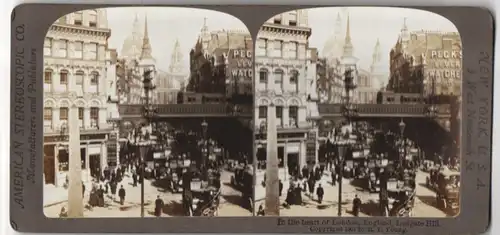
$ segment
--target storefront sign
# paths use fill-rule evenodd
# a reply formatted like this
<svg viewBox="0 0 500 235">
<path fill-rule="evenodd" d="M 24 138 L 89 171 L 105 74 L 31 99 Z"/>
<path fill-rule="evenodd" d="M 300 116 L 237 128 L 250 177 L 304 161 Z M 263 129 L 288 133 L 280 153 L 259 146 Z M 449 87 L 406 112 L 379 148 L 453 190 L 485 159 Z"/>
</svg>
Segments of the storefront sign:
<svg viewBox="0 0 500 235">
<path fill-rule="evenodd" d="M 228 62 L 228 69 L 230 73 L 230 77 L 233 79 L 244 79 L 244 80 L 253 78 L 253 50 L 237 49 L 231 49 L 228 53 L 224 53 L 224 58 L 226 58 Z"/>
<path fill-rule="evenodd" d="M 65 142 L 69 141 L 69 136 L 65 134 L 60 134 L 62 135 L 52 136 L 44 136 L 44 141 L 45 143 L 56 142 Z M 80 141 L 99 140 L 103 140 L 106 138 L 106 134 L 81 134 L 80 137 Z"/>
<path fill-rule="evenodd" d="M 462 50 L 429 50 L 426 55 L 426 71 L 429 77 L 441 78 L 448 79 L 461 79 L 462 75 Z"/>
<path fill-rule="evenodd" d="M 287 148 L 287 153 L 299 153 L 300 151 L 300 149 L 298 145 L 288 145 Z"/>
</svg>

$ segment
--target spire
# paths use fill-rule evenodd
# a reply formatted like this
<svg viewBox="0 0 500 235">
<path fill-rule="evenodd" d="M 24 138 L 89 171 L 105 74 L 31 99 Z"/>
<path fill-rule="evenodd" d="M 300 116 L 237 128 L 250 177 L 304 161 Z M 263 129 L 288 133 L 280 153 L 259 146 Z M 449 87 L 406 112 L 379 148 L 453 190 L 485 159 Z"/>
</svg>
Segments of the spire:
<svg viewBox="0 0 500 235">
<path fill-rule="evenodd" d="M 135 18 L 133 22 L 132 34 L 135 36 L 140 35 L 140 25 L 138 17 L 138 13 L 136 11 L 135 16 Z"/>
<path fill-rule="evenodd" d="M 144 32 L 143 43 L 142 47 L 142 51 L 140 59 L 151 59 L 153 58 L 151 53 L 152 53 L 148 32 L 148 28 L 147 15 L 145 17 L 145 23 L 144 28 L 145 26 Z"/>
<path fill-rule="evenodd" d="M 375 64 L 379 63 L 381 59 L 381 53 L 380 42 L 379 38 L 377 38 L 376 45 L 375 45 L 373 54 L 372 59 L 373 59 L 372 63 Z"/>
<path fill-rule="evenodd" d="M 401 31 L 401 40 L 403 44 L 403 47 L 406 47 L 408 42 L 410 39 L 410 37 L 407 25 L 407 19 L 405 16 L 403 20 L 403 25 Z"/>
<path fill-rule="evenodd" d="M 201 33 L 204 34 L 208 33 L 207 19 L 205 16 L 203 25 L 201 29 Z"/>
<path fill-rule="evenodd" d="M 340 13 L 340 11 L 337 15 L 336 21 L 335 24 L 334 36 L 337 40 L 340 39 L 341 32 L 342 28 L 342 21 Z"/>
<path fill-rule="evenodd" d="M 347 44 L 351 44 L 350 28 L 350 17 L 348 14 L 347 19 L 346 33 L 345 42 Z"/>
<path fill-rule="evenodd" d="M 348 57 L 352 57 L 353 55 L 353 46 L 351 41 L 350 30 L 350 17 L 348 13 L 347 18 L 347 20 L 346 33 L 343 51 L 343 56 Z"/>
<path fill-rule="evenodd" d="M 183 72 L 183 68 L 182 64 L 183 56 L 182 51 L 181 53 L 180 43 L 178 39 L 176 39 L 174 46 L 174 48 L 171 56 L 171 60 L 169 68 L 169 72 L 172 73 L 179 73 Z"/>
</svg>

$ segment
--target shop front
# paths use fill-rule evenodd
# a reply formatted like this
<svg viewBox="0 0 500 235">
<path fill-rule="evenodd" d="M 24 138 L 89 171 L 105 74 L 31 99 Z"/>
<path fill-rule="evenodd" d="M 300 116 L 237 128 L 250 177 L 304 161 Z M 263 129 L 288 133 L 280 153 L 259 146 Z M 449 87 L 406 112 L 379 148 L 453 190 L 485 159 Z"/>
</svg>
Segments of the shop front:
<svg viewBox="0 0 500 235">
<path fill-rule="evenodd" d="M 67 183 L 67 179 L 69 168 L 69 154 L 68 135 L 57 135 L 52 136 L 44 136 L 44 178 L 45 184 L 52 184 L 58 187 L 65 186 Z M 80 143 L 80 152 L 82 175 L 82 181 L 85 182 L 91 181 L 92 177 L 97 177 L 105 166 L 107 165 L 107 140 L 108 134 L 104 133 L 99 134 L 81 134 Z"/>
<path fill-rule="evenodd" d="M 305 166 L 312 167 L 318 163 L 317 144 L 317 132 L 313 130 L 308 132 L 307 130 L 302 132 L 286 132 L 278 133 L 278 150 L 277 148 L 278 166 L 281 168 L 294 169 L 292 170 L 301 169 Z M 257 149 L 256 154 L 258 162 L 264 162 L 267 157 L 266 144 L 266 139 L 257 139 Z M 260 170 L 265 168 L 265 164 L 261 163 L 259 166 Z"/>
</svg>

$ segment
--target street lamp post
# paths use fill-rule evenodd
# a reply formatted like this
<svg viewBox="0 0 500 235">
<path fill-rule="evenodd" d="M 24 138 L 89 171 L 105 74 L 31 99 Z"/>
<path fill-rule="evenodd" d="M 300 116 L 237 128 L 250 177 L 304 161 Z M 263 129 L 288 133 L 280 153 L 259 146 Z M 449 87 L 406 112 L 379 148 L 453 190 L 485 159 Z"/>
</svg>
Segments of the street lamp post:
<svg viewBox="0 0 500 235">
<path fill-rule="evenodd" d="M 201 165 L 205 172 L 203 173 L 206 173 L 207 169 L 206 170 L 206 165 L 209 158 L 210 152 L 209 154 L 209 150 L 208 131 L 208 124 L 205 119 L 202 123 L 201 125 L 203 133 L 204 142 L 205 142 L 204 148 L 206 149 L 206 153 L 205 156 L 202 156 L 201 161 Z"/>
<path fill-rule="evenodd" d="M 339 170 L 338 185 L 338 217 L 341 217 L 342 215 L 342 190 L 343 176 L 344 158 L 346 149 L 346 145 L 343 143 L 338 143 L 337 148 L 338 152 Z"/>
<path fill-rule="evenodd" d="M 356 111 L 355 107 L 351 104 L 351 100 L 350 93 L 353 90 L 357 87 L 354 80 L 353 70 L 349 68 L 345 71 L 344 76 L 344 87 L 346 94 L 346 98 L 345 103 L 343 109 L 343 114 L 346 118 L 350 126 L 352 117 L 356 115 Z M 345 154 L 347 147 L 348 143 L 337 143 L 338 149 L 338 154 L 340 167 L 339 168 L 339 177 L 338 198 L 339 202 L 338 207 L 338 216 L 340 217 L 342 214 L 342 190 L 343 176 L 344 160 Z M 343 139 L 340 137 L 339 135 L 339 139 Z"/>
<path fill-rule="evenodd" d="M 152 121 L 151 121 L 154 116 L 156 112 L 155 108 L 150 104 L 150 93 L 157 87 L 153 83 L 153 77 L 151 73 L 154 72 L 151 70 L 146 70 L 143 75 L 143 87 L 145 94 L 145 99 L 144 116 L 146 120 L 146 126 L 148 127 L 151 125 Z M 142 183 L 141 181 L 141 217 L 144 217 L 144 175 L 145 171 L 144 160 L 148 148 L 149 142 L 149 134 L 151 133 L 146 133 L 145 138 L 146 142 L 144 144 L 145 146 L 140 147 L 141 151 L 140 162 Z"/>
<path fill-rule="evenodd" d="M 406 157 L 406 139 L 404 137 L 404 133 L 406 125 L 403 121 L 403 119 L 402 118 L 399 124 L 400 134 L 401 142 L 403 149 L 403 155 L 402 157 L 400 152 L 400 163 L 402 163 L 404 158 Z"/>
</svg>

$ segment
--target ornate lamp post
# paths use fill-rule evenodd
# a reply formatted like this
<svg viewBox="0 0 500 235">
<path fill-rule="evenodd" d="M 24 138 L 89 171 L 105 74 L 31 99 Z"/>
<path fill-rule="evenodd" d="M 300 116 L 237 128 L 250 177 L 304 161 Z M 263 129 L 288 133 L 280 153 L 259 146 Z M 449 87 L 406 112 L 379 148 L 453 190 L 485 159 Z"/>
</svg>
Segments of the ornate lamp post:
<svg viewBox="0 0 500 235">
<path fill-rule="evenodd" d="M 148 128 L 151 124 L 152 120 L 156 113 L 156 109 L 150 104 L 150 93 L 157 87 L 153 83 L 152 70 L 146 70 L 143 75 L 143 87 L 145 94 L 144 112 L 143 115 L 146 120 L 146 125 Z M 145 168 L 144 159 L 146 154 L 147 154 L 151 144 L 149 140 L 150 134 L 151 133 L 147 132 L 144 137 L 144 141 L 136 144 L 139 146 L 140 160 L 141 180 L 142 178 L 141 187 L 141 217 L 144 217 L 144 178 Z M 136 131 L 136 135 L 138 134 Z"/>
<path fill-rule="evenodd" d="M 351 102 L 350 96 L 350 92 L 358 87 L 355 85 L 354 80 L 353 70 L 350 68 L 345 71 L 344 76 L 344 88 L 346 93 L 346 97 L 344 106 L 342 111 L 343 115 L 347 118 L 349 124 L 351 124 L 351 120 L 353 116 L 357 115 L 357 110 Z M 340 166 L 339 178 L 338 197 L 339 202 L 338 209 L 338 216 L 340 217 L 342 214 L 342 192 L 343 172 L 345 157 L 345 153 L 348 147 L 349 147 L 349 143 L 341 142 L 337 142 L 339 162 Z M 339 135 L 339 139 L 343 139 L 340 137 Z"/>
<path fill-rule="evenodd" d="M 209 148 L 208 131 L 208 124 L 205 119 L 201 124 L 203 135 L 204 140 L 205 144 L 204 148 L 206 149 L 206 155 L 204 156 L 202 156 L 201 163 L 202 168 L 206 170 L 206 164 L 209 158 L 210 153 L 209 152 Z"/>
<path fill-rule="evenodd" d="M 406 156 L 406 139 L 404 137 L 404 133 L 406 125 L 403 121 L 403 119 L 402 118 L 399 124 L 400 134 L 401 142 L 403 149 L 403 156 L 400 157 L 400 161 L 401 163 Z"/>
</svg>

